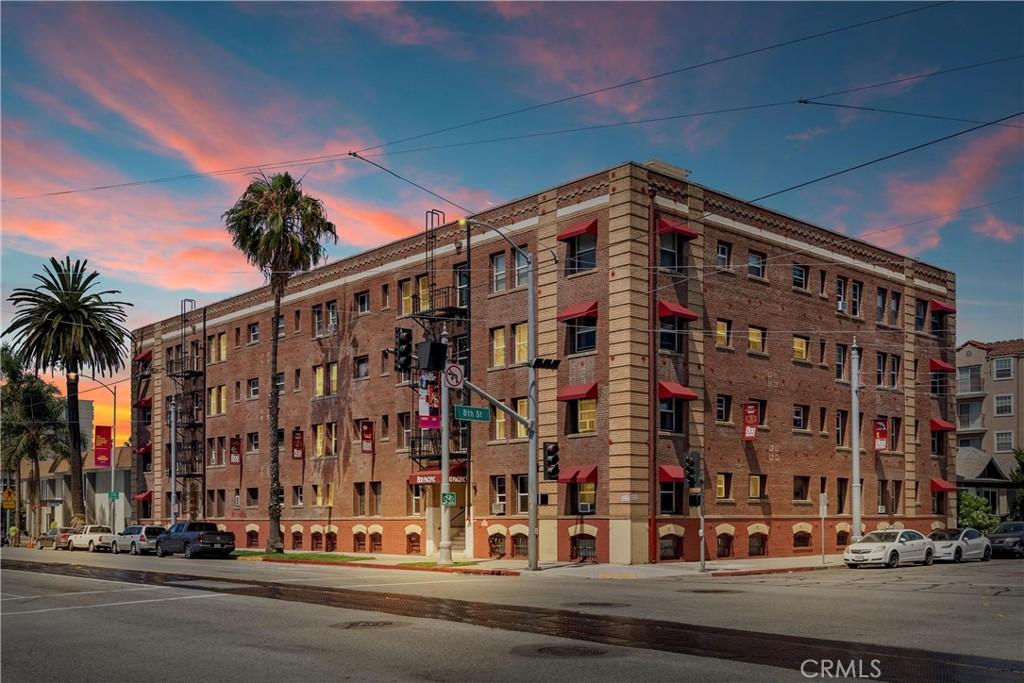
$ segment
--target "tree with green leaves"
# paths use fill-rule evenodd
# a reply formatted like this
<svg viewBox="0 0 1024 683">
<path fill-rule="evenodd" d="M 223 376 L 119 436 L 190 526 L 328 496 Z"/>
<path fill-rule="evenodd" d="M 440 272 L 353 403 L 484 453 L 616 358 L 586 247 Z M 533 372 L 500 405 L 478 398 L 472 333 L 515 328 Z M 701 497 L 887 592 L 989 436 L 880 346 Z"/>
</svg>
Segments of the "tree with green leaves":
<svg viewBox="0 0 1024 683">
<path fill-rule="evenodd" d="M 1016 467 L 1010 474 L 1010 479 L 1014 483 L 1016 496 L 1010 513 L 1013 520 L 1024 520 L 1024 448 L 1017 448 L 1014 452 L 1016 460 Z"/>
<path fill-rule="evenodd" d="M 32 464 L 28 500 L 34 513 L 32 529 L 36 535 L 43 533 L 42 510 L 40 498 L 40 461 L 50 459 L 65 459 L 70 453 L 68 433 L 64 415 L 66 403 L 55 386 L 26 371 L 20 359 L 13 354 L 6 344 L 0 350 L 0 372 L 5 383 L 0 390 L 0 451 L 4 468 L 20 472 L 23 462 Z"/>
<path fill-rule="evenodd" d="M 73 525 L 86 523 L 82 485 L 82 448 L 78 396 L 79 373 L 85 368 L 102 376 L 115 373 L 124 367 L 130 333 L 125 326 L 127 302 L 107 299 L 112 295 L 121 294 L 118 290 L 98 290 L 99 272 L 87 270 L 87 261 L 66 257 L 62 262 L 52 257 L 47 267 L 32 276 L 41 284 L 34 288 L 16 288 L 8 298 L 17 310 L 5 334 L 13 338 L 12 352 L 34 371 L 63 372 L 66 380 L 67 422 L 69 436 Z"/>
<path fill-rule="evenodd" d="M 999 519 L 990 508 L 988 501 L 984 498 L 961 491 L 958 495 L 957 507 L 958 515 L 958 526 L 962 528 L 969 527 L 974 528 L 983 533 L 987 533 L 993 531 L 999 523 Z"/>
<path fill-rule="evenodd" d="M 323 202 L 304 192 L 299 181 L 286 172 L 269 177 L 262 173 L 254 177 L 239 199 L 223 216 L 226 228 L 235 246 L 251 264 L 261 270 L 270 286 L 274 301 L 271 337 L 271 362 L 269 388 L 270 494 L 268 498 L 268 515 L 270 524 L 269 551 L 283 553 L 283 541 L 280 531 L 281 502 L 283 494 L 280 478 L 279 443 L 278 439 L 279 399 L 275 381 L 278 364 L 278 325 L 281 318 L 281 301 L 292 273 L 308 271 L 326 258 L 325 239 L 337 241 L 336 226 L 327 219 Z"/>
</svg>

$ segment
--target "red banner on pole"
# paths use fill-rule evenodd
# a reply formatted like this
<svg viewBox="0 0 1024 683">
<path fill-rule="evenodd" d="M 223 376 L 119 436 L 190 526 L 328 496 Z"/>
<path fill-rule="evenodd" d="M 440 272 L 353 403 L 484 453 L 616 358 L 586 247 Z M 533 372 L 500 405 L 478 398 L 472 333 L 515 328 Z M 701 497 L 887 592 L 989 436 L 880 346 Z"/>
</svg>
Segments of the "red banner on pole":
<svg viewBox="0 0 1024 683">
<path fill-rule="evenodd" d="M 96 467 L 109 467 L 111 463 L 112 447 L 112 428 L 109 426 L 100 426 L 95 426 L 94 447 L 94 459 Z"/>
<path fill-rule="evenodd" d="M 751 441 L 755 440 L 757 433 L 757 429 L 759 422 L 759 407 L 757 403 L 747 403 L 743 405 L 743 441 Z"/>
<path fill-rule="evenodd" d="M 360 423 L 360 429 L 361 451 L 364 454 L 373 454 L 375 450 L 374 422 L 365 420 Z"/>
<path fill-rule="evenodd" d="M 293 430 L 292 437 L 292 458 L 298 460 L 304 459 L 304 433 L 300 430 Z"/>
<path fill-rule="evenodd" d="M 240 437 L 232 437 L 230 441 L 230 464 L 235 465 L 241 464 L 242 456 L 241 458 L 242 445 Z"/>
<path fill-rule="evenodd" d="M 430 371 L 423 371 L 420 375 L 418 410 L 418 425 L 420 429 L 441 430 L 440 399 L 440 386 L 437 380 L 437 373 Z"/>
<path fill-rule="evenodd" d="M 877 451 L 887 450 L 888 446 L 888 431 L 887 424 L 885 419 L 875 419 L 873 422 L 874 444 L 874 450 Z"/>
</svg>

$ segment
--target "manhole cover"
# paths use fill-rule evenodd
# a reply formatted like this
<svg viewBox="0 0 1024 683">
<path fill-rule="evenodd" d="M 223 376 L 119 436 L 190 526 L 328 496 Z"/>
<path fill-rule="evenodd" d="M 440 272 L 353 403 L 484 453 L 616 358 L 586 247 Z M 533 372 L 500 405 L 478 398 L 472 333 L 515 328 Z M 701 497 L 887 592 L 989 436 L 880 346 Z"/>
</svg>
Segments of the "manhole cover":
<svg viewBox="0 0 1024 683">
<path fill-rule="evenodd" d="M 353 621 L 349 622 L 344 622 L 332 625 L 333 628 L 344 629 L 363 629 L 384 628 L 398 625 L 394 622 L 388 621 Z"/>
<path fill-rule="evenodd" d="M 729 594 L 742 593 L 738 590 L 726 589 L 716 589 L 711 588 L 707 589 L 682 589 L 677 592 L 688 593 L 711 594 Z"/>
<path fill-rule="evenodd" d="M 622 603 L 606 602 L 593 601 L 589 602 L 585 602 L 563 603 L 562 606 L 569 607 L 589 607 L 612 608 L 619 608 L 630 607 L 629 604 Z"/>
<path fill-rule="evenodd" d="M 535 645 L 519 645 L 511 650 L 511 654 L 534 658 L 574 658 L 597 657 L 607 658 L 612 657 L 624 657 L 630 652 L 624 648 L 607 649 L 579 644 L 559 645 Z"/>
</svg>

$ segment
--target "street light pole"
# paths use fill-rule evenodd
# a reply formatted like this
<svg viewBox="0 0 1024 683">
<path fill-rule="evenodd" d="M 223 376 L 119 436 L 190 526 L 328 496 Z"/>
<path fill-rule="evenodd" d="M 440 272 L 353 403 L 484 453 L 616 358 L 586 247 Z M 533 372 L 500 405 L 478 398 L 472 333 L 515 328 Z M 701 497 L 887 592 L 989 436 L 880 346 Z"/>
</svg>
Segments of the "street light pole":
<svg viewBox="0 0 1024 683">
<path fill-rule="evenodd" d="M 537 424 L 538 398 L 537 372 L 534 363 L 537 355 L 536 310 L 536 283 L 535 260 L 532 255 L 510 240 L 501 230 L 487 223 L 466 217 L 459 222 L 465 225 L 480 225 L 498 234 L 510 245 L 516 254 L 526 260 L 528 321 L 528 433 L 529 437 L 528 470 L 528 532 L 528 569 L 539 570 L 538 549 L 538 443 Z M 446 471 L 442 470 L 442 476 L 446 476 Z"/>
<path fill-rule="evenodd" d="M 450 447 L 449 442 L 450 434 L 449 395 L 447 383 L 442 376 L 440 384 L 441 402 L 441 468 L 440 478 L 441 506 L 440 510 L 441 518 L 441 530 L 438 561 L 438 565 L 452 565 L 452 556 L 450 534 L 451 521 L 449 508 L 445 504 L 446 494 L 450 493 Z M 448 337 L 447 326 L 442 324 L 441 341 L 446 350 L 445 366 L 447 363 L 447 349 Z M 471 487 L 467 483 L 467 496 Z"/>
<path fill-rule="evenodd" d="M 852 512 L 852 541 L 856 542 L 862 535 L 862 490 L 860 471 L 860 450 L 859 385 L 859 348 L 854 336 L 851 348 L 851 416 L 852 438 L 851 466 Z"/>
</svg>

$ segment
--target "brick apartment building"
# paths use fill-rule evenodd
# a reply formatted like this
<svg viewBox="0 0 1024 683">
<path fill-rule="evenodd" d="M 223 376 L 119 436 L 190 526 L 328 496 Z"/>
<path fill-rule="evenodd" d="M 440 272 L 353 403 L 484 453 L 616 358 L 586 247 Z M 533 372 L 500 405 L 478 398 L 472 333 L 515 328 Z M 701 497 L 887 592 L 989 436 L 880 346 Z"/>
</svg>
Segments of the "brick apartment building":
<svg viewBox="0 0 1024 683">
<path fill-rule="evenodd" d="M 539 356 L 562 360 L 558 370 L 539 370 L 539 442 L 557 441 L 561 452 L 559 481 L 541 481 L 539 544 L 541 561 L 592 558 L 601 562 L 634 563 L 699 557 L 698 509 L 684 482 L 684 454 L 702 455 L 708 557 L 821 553 L 820 492 L 828 495 L 824 550 L 836 553 L 850 539 L 850 355 L 854 336 L 861 350 L 862 467 L 864 527 L 906 526 L 925 531 L 955 521 L 953 404 L 954 274 L 694 184 L 681 169 L 650 161 L 624 164 L 497 207 L 475 217 L 499 228 L 537 258 Z M 268 535 L 267 390 L 275 383 L 281 392 L 283 530 L 286 548 L 433 554 L 440 537 L 436 433 L 417 429 L 415 377 L 400 375 L 383 351 L 393 345 L 396 325 L 416 330 L 446 322 L 453 350 L 475 382 L 525 416 L 527 395 L 525 274 L 506 242 L 491 232 L 450 223 L 292 278 L 277 326 L 266 287 L 201 307 L 136 330 L 133 369 L 138 517 L 166 521 L 170 514 L 168 398 L 177 394 L 179 495 L 182 516 L 205 516 L 236 532 L 240 545 L 263 547 Z M 491 423 L 472 423 L 470 434 L 455 430 L 450 480 L 458 498 L 452 515 L 454 548 L 474 557 L 526 555 L 527 435 L 493 409 Z M 280 377 L 269 377 L 270 334 L 280 333 Z M 753 404 L 758 424 L 755 439 L 743 441 L 743 406 Z M 884 448 L 875 451 L 874 420 L 887 426 Z M 372 450 L 361 440 L 363 422 L 373 424 Z"/>
</svg>

